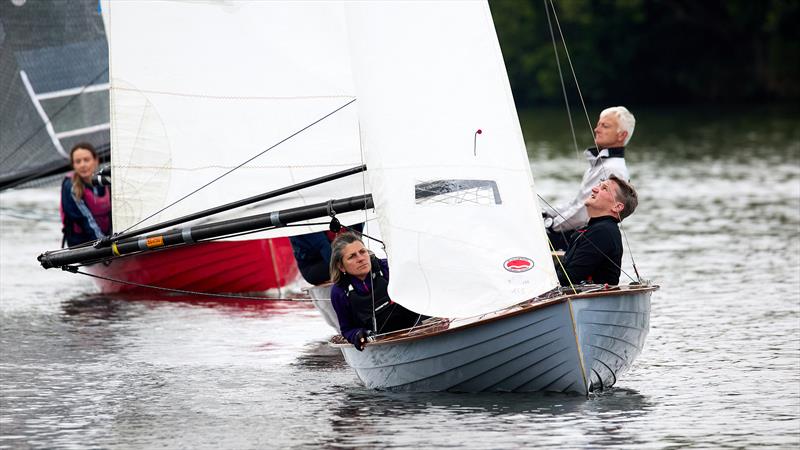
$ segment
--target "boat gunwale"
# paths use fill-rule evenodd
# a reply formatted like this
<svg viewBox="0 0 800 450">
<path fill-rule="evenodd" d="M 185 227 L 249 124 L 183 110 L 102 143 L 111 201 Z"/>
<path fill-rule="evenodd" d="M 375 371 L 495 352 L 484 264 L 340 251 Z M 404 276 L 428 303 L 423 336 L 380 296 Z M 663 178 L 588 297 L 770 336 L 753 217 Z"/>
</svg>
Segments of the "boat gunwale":
<svg viewBox="0 0 800 450">
<path fill-rule="evenodd" d="M 487 313 L 481 316 L 490 316 L 463 325 L 451 328 L 452 320 L 447 319 L 447 328 L 441 329 L 441 323 L 432 323 L 423 327 L 395 331 L 383 336 L 377 340 L 365 343 L 365 348 L 369 346 L 380 346 L 399 343 L 405 343 L 463 330 L 528 313 L 550 306 L 576 300 L 616 295 L 622 293 L 638 293 L 653 292 L 660 289 L 660 285 L 634 285 L 612 286 L 605 287 L 600 285 L 595 289 L 590 289 L 584 292 L 566 294 L 562 294 L 555 297 L 544 299 L 535 298 L 526 300 L 501 310 Z M 353 344 L 347 343 L 338 343 L 330 341 L 330 345 L 335 348 L 347 348 Z M 425 331 L 425 328 L 438 328 L 431 331 Z M 335 335 L 333 339 L 342 335 Z M 408 335 L 411 331 L 414 335 Z M 468 318 L 455 320 L 464 320 Z"/>
</svg>

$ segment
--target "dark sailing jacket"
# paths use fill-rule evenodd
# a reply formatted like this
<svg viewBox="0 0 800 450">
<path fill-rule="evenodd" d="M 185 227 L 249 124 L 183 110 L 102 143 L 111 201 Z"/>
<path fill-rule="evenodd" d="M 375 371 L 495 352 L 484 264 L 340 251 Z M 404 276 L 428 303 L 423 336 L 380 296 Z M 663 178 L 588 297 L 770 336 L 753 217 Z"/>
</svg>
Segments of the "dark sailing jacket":
<svg viewBox="0 0 800 450">
<path fill-rule="evenodd" d="M 341 333 L 349 342 L 355 344 L 360 332 L 368 330 L 380 334 L 412 327 L 425 318 L 392 301 L 389 297 L 388 290 L 388 265 L 386 260 L 380 260 L 374 257 L 371 261 L 372 269 L 371 275 L 363 280 L 347 275 L 338 283 L 333 286 L 331 293 L 331 300 L 338 317 Z M 375 321 L 373 323 L 373 304 Z"/>
<path fill-rule="evenodd" d="M 376 288 L 382 288 L 384 292 L 375 292 L 375 301 L 376 307 L 384 302 L 379 303 L 379 299 L 385 297 L 388 301 L 388 280 L 389 276 L 388 263 L 385 259 L 372 258 L 372 278 L 368 277 L 363 281 L 349 275 L 345 275 L 340 283 L 334 284 L 331 291 L 331 300 L 338 317 L 341 335 L 353 344 L 359 332 L 372 329 L 372 280 L 379 277 L 383 280 L 379 283 L 375 283 Z M 368 320 L 365 320 L 364 302 L 360 302 L 358 306 L 354 307 L 350 300 L 351 296 L 359 300 L 369 298 Z"/>
<path fill-rule="evenodd" d="M 596 284 L 602 284 L 617 285 L 620 278 L 623 249 L 622 242 L 617 220 L 610 216 L 590 218 L 587 228 L 578 230 L 564 257 L 564 268 L 569 276 L 568 280 L 562 268 L 557 266 L 557 272 L 560 283 L 565 286 L 569 285 L 570 279 L 574 285 L 584 281 Z"/>
</svg>

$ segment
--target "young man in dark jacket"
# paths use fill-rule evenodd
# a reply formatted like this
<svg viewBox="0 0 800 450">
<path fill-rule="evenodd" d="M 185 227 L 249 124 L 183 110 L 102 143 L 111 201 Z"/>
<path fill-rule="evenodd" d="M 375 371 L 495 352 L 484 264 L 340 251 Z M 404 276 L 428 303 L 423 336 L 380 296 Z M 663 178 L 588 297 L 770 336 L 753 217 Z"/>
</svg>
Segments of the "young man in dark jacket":
<svg viewBox="0 0 800 450">
<path fill-rule="evenodd" d="M 617 224 L 634 212 L 638 204 L 638 198 L 633 186 L 613 175 L 609 179 L 601 182 L 593 188 L 591 194 L 584 203 L 590 219 L 586 228 L 579 229 L 564 258 L 564 270 L 557 266 L 558 278 L 562 285 L 577 284 L 583 282 L 614 285 L 618 284 L 621 271 L 623 249 L 621 235 Z"/>
</svg>

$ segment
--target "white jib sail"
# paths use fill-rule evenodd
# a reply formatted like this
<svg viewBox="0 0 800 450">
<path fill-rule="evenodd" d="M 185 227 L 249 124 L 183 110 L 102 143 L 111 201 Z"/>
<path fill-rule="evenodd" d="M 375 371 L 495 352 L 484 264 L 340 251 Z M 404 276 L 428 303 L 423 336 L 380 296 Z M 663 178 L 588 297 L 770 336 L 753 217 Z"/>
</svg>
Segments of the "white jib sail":
<svg viewBox="0 0 800 450">
<path fill-rule="evenodd" d="M 344 14 L 341 4 L 321 2 L 193 1 L 178 0 L 153 2 L 103 1 L 103 13 L 109 38 L 112 136 L 113 216 L 115 231 L 121 231 L 170 204 L 354 99 Z M 145 222 L 144 226 L 361 165 L 356 105 L 352 104 L 269 151 L 247 165 Z M 370 192 L 363 173 L 283 197 L 247 214 L 300 206 Z M 304 227 L 280 229 L 278 234 L 297 234 L 309 231 Z M 348 222 L 363 221 L 363 213 Z"/>
<path fill-rule="evenodd" d="M 390 296 L 397 302 L 417 312 L 441 317 L 467 317 L 493 311 L 529 299 L 558 285 L 546 239 L 529 164 L 502 56 L 487 3 L 467 1 L 463 2 L 362 2 L 346 4 L 350 47 L 359 105 L 362 139 L 380 227 L 387 246 L 390 268 Z"/>
</svg>

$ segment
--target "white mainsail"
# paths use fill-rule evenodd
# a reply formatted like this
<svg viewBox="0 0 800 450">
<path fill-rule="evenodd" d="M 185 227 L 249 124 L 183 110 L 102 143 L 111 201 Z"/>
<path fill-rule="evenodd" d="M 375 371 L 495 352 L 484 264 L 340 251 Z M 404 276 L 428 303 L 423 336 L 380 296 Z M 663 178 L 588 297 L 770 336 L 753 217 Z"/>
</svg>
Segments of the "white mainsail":
<svg viewBox="0 0 800 450">
<path fill-rule="evenodd" d="M 488 5 L 484 2 L 466 1 L 462 2 L 368 2 L 346 3 L 347 23 L 361 124 L 361 136 L 381 232 L 385 239 L 391 270 L 390 295 L 395 301 L 419 313 L 443 317 L 464 317 L 490 312 L 530 298 L 552 289 L 557 283 L 512 94 Z"/>
<path fill-rule="evenodd" d="M 113 216 L 115 231 L 122 231 L 354 99 L 344 14 L 341 3 L 309 2 L 267 2 L 179 1 L 147 2 L 103 2 L 102 7 L 109 38 L 112 136 Z M 356 107 L 353 103 L 244 166 L 142 224 L 148 225 L 364 164 L 359 146 Z M 363 173 L 271 201 L 257 212 L 300 206 L 370 192 Z M 279 234 L 307 233 L 307 227 L 281 229 Z"/>
</svg>

